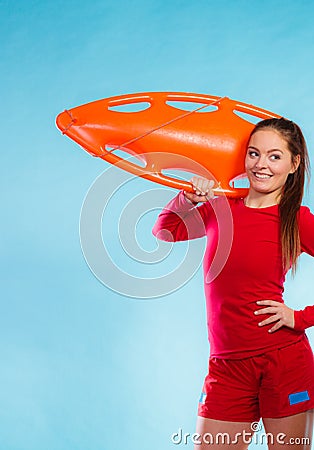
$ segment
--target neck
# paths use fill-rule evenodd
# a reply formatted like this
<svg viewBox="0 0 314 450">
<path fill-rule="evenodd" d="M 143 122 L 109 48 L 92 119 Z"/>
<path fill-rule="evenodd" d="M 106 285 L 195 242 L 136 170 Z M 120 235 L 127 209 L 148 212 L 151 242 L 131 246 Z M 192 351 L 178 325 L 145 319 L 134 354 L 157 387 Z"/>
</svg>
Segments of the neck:
<svg viewBox="0 0 314 450">
<path fill-rule="evenodd" d="M 278 195 L 273 195 L 276 193 L 263 194 L 253 193 L 249 191 L 248 195 L 244 198 L 244 202 L 245 206 L 253 208 L 263 208 L 276 205 L 279 204 L 280 198 Z"/>
</svg>

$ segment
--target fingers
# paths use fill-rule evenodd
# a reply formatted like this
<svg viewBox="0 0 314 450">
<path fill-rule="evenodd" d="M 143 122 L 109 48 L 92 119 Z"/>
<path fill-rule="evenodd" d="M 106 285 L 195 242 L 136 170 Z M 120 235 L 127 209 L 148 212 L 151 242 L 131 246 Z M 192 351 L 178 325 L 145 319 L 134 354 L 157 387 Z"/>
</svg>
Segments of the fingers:
<svg viewBox="0 0 314 450">
<path fill-rule="evenodd" d="M 256 315 L 273 313 L 277 313 L 278 311 L 278 307 L 266 307 L 268 308 L 264 308 L 259 310 L 254 311 L 255 316 Z"/>
<path fill-rule="evenodd" d="M 254 311 L 254 314 L 257 315 L 271 314 L 273 315 L 264 320 L 258 323 L 259 328 L 260 327 L 276 322 L 276 329 L 280 328 L 282 326 L 279 315 L 280 310 L 279 308 L 283 305 L 279 302 L 278 302 L 271 300 L 263 300 L 255 302 L 259 305 L 274 305 Z M 272 329 L 268 330 L 270 332 L 274 331 L 275 326 Z M 280 327 L 278 326 L 278 325 L 280 321 Z"/>
<path fill-rule="evenodd" d="M 195 176 L 190 179 L 194 192 L 195 193 L 192 193 L 184 191 L 184 193 L 185 197 L 193 203 L 196 204 L 199 202 L 205 202 L 209 200 L 214 197 L 214 193 L 212 189 L 214 185 L 214 181 L 213 180 L 209 180 L 205 178 Z"/>
<path fill-rule="evenodd" d="M 255 302 L 259 305 L 261 305 L 276 306 L 281 305 L 282 303 L 277 301 L 271 300 L 262 300 Z"/>
<path fill-rule="evenodd" d="M 274 332 L 281 328 L 283 325 L 284 327 L 284 323 L 282 321 L 278 321 L 272 328 L 268 330 L 269 333 L 273 333 Z"/>
<path fill-rule="evenodd" d="M 199 177 L 192 177 L 190 181 L 191 182 L 196 195 L 204 198 L 197 201 L 206 201 L 214 197 L 214 194 L 212 189 L 214 185 L 214 181 L 213 180 L 209 180 L 205 178 Z"/>
<path fill-rule="evenodd" d="M 275 331 L 284 326 L 286 326 L 290 328 L 294 328 L 294 310 L 290 308 L 284 303 L 271 300 L 262 300 L 255 302 L 259 305 L 269 305 L 271 306 L 254 311 L 254 315 L 271 314 L 273 315 L 257 324 L 261 327 L 275 322 L 274 326 L 267 331 L 271 333 Z"/>
<path fill-rule="evenodd" d="M 258 324 L 259 327 L 263 327 L 263 326 L 271 324 L 275 322 L 275 324 L 272 328 L 268 329 L 268 333 L 273 333 L 273 332 L 278 330 L 279 329 L 283 326 L 286 325 L 284 321 L 283 321 L 277 314 L 270 317 L 259 323 Z"/>
<path fill-rule="evenodd" d="M 279 320 L 279 317 L 275 315 L 272 316 L 266 319 L 259 323 L 258 322 L 258 326 L 262 326 L 267 325 L 271 323 L 275 322 Z"/>
</svg>

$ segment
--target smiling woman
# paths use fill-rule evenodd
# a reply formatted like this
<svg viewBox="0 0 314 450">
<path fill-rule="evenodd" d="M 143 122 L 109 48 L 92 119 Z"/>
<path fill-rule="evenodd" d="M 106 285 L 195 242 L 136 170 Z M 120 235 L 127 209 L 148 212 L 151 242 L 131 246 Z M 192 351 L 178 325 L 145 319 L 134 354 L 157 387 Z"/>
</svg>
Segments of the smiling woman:
<svg viewBox="0 0 314 450">
<path fill-rule="evenodd" d="M 250 141 L 245 161 L 245 165 L 250 184 L 250 203 L 255 207 L 269 206 L 269 204 L 277 204 L 280 196 L 281 190 L 286 181 L 288 175 L 294 173 L 300 162 L 300 155 L 296 156 L 295 161 L 292 161 L 292 157 L 285 140 L 280 137 L 276 132 L 263 129 L 254 133 Z M 248 206 L 248 198 L 246 202 Z"/>
<path fill-rule="evenodd" d="M 208 330 L 210 345 L 209 370 L 204 383 L 198 411 L 197 431 L 200 435 L 226 433 L 231 436 L 252 431 L 250 424 L 262 418 L 267 433 L 283 433 L 290 438 L 301 436 L 311 438 L 313 426 L 314 388 L 314 360 L 305 329 L 314 325 L 314 306 L 309 306 L 302 311 L 294 311 L 284 303 L 283 296 L 285 276 L 290 268 L 295 270 L 298 257 L 302 251 L 314 256 L 314 216 L 307 207 L 301 206 L 305 176 L 309 166 L 308 154 L 303 135 L 299 127 L 291 121 L 281 118 L 264 120 L 256 125 L 249 138 L 245 159 L 245 166 L 250 185 L 247 197 L 238 199 L 213 197 L 213 180 L 193 177 L 194 194 L 182 191 L 161 211 L 153 230 L 154 235 L 163 238 L 170 231 L 175 241 L 190 239 L 207 236 L 207 247 L 203 263 L 204 267 Z M 231 213 L 233 225 L 233 238 L 230 252 L 222 269 L 208 282 L 208 274 L 213 272 L 212 261 L 221 235 L 226 236 L 226 214 L 220 214 L 227 205 Z M 248 443 L 241 439 L 233 446 L 240 449 L 247 448 Z M 269 448 L 281 448 L 281 444 L 274 442 Z M 199 450 L 207 448 L 204 443 L 195 447 Z M 213 448 L 222 448 L 220 443 Z"/>
</svg>

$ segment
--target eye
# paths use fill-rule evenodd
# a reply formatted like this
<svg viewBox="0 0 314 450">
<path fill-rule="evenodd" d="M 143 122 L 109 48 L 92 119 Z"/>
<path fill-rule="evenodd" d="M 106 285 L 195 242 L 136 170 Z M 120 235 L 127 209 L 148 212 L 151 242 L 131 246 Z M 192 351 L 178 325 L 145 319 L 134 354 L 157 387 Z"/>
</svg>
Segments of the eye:
<svg viewBox="0 0 314 450">
<path fill-rule="evenodd" d="M 255 157 L 253 156 L 258 156 L 258 152 L 253 150 L 252 150 L 248 152 L 249 156 Z"/>
<path fill-rule="evenodd" d="M 269 157 L 274 160 L 279 160 L 280 159 L 280 155 L 276 154 L 274 154 Z"/>
</svg>

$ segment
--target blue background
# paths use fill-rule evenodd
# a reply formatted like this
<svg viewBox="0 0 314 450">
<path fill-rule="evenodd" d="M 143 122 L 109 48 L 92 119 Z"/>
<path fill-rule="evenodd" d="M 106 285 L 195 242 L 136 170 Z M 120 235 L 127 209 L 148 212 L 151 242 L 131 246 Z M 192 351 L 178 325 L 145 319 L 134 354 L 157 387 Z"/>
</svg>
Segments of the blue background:
<svg viewBox="0 0 314 450">
<path fill-rule="evenodd" d="M 121 450 L 192 448 L 191 444 L 174 446 L 169 436 L 180 428 L 187 432 L 194 433 L 198 400 L 207 364 L 208 350 L 202 275 L 201 270 L 184 286 L 168 296 L 152 300 L 131 299 L 109 290 L 92 275 L 81 252 L 78 227 L 82 202 L 91 184 L 109 164 L 93 158 L 57 130 L 54 123 L 56 115 L 65 109 L 105 97 L 127 93 L 150 91 L 182 91 L 225 95 L 284 115 L 301 124 L 313 159 L 313 78 L 314 6 L 312 1 L 159 1 L 98 1 L 1 1 L 0 31 L 1 35 L 1 186 L 2 198 L 1 233 L 1 279 L 0 349 L 1 353 L 0 390 L 0 448 L 8 450 L 66 449 Z M 311 303 L 313 260 L 304 254 L 296 279 L 287 279 L 285 298 L 289 306 L 299 309 Z M 157 244 L 149 229 L 158 215 L 156 211 L 142 233 L 143 244 L 149 247 Z M 130 189 L 130 194 L 152 187 L 148 181 L 136 179 Z M 313 188 L 304 200 L 313 209 Z M 128 264 L 126 254 L 118 264 Z M 313 330 L 309 330 L 310 340 L 314 342 Z M 124 208 L 121 202 L 115 208 Z"/>
</svg>

